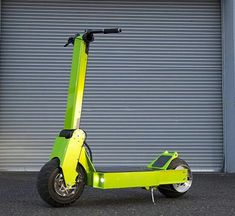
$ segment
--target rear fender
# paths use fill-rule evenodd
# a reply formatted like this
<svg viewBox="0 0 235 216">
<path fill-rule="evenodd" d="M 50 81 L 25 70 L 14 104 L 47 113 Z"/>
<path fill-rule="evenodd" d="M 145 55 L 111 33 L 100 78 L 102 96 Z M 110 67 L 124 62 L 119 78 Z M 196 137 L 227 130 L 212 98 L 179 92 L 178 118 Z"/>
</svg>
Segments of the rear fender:
<svg viewBox="0 0 235 216">
<path fill-rule="evenodd" d="M 149 164 L 148 165 L 147 167 L 151 169 L 163 170 L 167 170 L 167 169 L 169 165 L 172 161 L 173 160 L 179 156 L 177 152 L 171 152 L 171 153 L 167 151 L 164 152 L 158 157 Z"/>
</svg>

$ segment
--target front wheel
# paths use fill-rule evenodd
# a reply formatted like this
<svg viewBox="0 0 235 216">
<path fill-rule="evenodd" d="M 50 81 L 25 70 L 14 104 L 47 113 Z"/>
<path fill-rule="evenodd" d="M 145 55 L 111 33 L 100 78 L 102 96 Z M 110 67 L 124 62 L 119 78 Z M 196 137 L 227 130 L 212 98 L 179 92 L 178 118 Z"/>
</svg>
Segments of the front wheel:
<svg viewBox="0 0 235 216">
<path fill-rule="evenodd" d="M 69 205 L 76 201 L 81 195 L 84 189 L 86 176 L 82 166 L 78 164 L 77 168 L 78 174 L 76 182 L 71 188 L 67 188 L 65 184 L 62 171 L 60 167 L 59 168 L 59 163 L 58 159 L 52 159 L 52 160 L 46 163 L 41 169 L 38 175 L 37 183 L 37 187 L 39 194 L 44 201 L 49 204 L 57 207 Z"/>
<path fill-rule="evenodd" d="M 177 184 L 163 185 L 158 186 L 159 191 L 164 195 L 167 197 L 174 198 L 181 196 L 187 192 L 190 188 L 191 187 L 193 178 L 192 177 L 192 173 L 188 164 L 183 160 L 179 158 L 177 158 L 173 160 L 172 161 L 167 169 L 176 170 L 188 169 L 188 179 L 186 182 Z"/>
</svg>

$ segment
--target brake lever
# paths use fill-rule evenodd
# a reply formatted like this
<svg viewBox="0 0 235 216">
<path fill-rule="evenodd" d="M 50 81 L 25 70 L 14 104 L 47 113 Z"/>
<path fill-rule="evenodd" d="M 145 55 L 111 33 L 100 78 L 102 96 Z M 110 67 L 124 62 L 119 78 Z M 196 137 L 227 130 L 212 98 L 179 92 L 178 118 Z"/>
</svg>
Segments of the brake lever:
<svg viewBox="0 0 235 216">
<path fill-rule="evenodd" d="M 69 37 L 68 41 L 67 42 L 64 46 L 65 47 L 67 47 L 70 43 L 74 44 L 74 37 Z"/>
<path fill-rule="evenodd" d="M 76 38 L 77 37 L 81 35 L 78 33 L 76 34 L 72 37 L 69 37 L 67 43 L 63 46 L 66 47 L 70 44 L 72 43 L 74 46 L 74 42 Z"/>
</svg>

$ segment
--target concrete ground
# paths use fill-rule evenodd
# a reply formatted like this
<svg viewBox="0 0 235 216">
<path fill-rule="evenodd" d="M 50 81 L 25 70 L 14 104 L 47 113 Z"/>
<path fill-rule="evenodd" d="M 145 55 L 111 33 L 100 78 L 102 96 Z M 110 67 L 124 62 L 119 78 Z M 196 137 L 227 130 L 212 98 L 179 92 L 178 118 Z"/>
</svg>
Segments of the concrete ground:
<svg viewBox="0 0 235 216">
<path fill-rule="evenodd" d="M 69 207 L 61 208 L 53 208 L 44 203 L 40 198 L 35 187 L 37 175 L 36 173 L 26 173 L 4 172 L 0 172 L 0 216 L 46 216 L 50 215 L 63 216 L 74 216 L 78 215 L 89 216 L 109 216 L 120 215 L 124 216 L 129 215 L 158 216 L 169 216 L 188 215 L 202 216 L 206 215 L 211 216 L 235 215 L 235 174 L 194 174 L 194 181 L 191 190 L 181 198 L 173 199 L 166 198 L 157 191 L 155 195 L 157 201 L 157 205 L 153 205 L 151 201 L 150 193 L 142 189 L 101 190 L 90 188 L 87 187 L 79 200 L 74 204 Z"/>
</svg>

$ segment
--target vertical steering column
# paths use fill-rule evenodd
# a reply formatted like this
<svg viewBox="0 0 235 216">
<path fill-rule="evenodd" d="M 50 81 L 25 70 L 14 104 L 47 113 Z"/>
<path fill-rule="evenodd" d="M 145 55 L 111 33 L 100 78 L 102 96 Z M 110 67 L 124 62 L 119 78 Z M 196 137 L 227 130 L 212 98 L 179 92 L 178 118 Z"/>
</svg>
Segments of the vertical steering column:
<svg viewBox="0 0 235 216">
<path fill-rule="evenodd" d="M 67 105 L 65 118 L 64 127 L 66 129 L 79 129 L 81 115 L 83 98 L 85 84 L 86 70 L 88 55 L 86 52 L 86 47 L 87 45 L 82 38 L 82 36 L 79 36 L 74 39 L 74 44 L 72 61 L 72 65 L 70 77 L 70 81 L 68 95 Z"/>
</svg>

